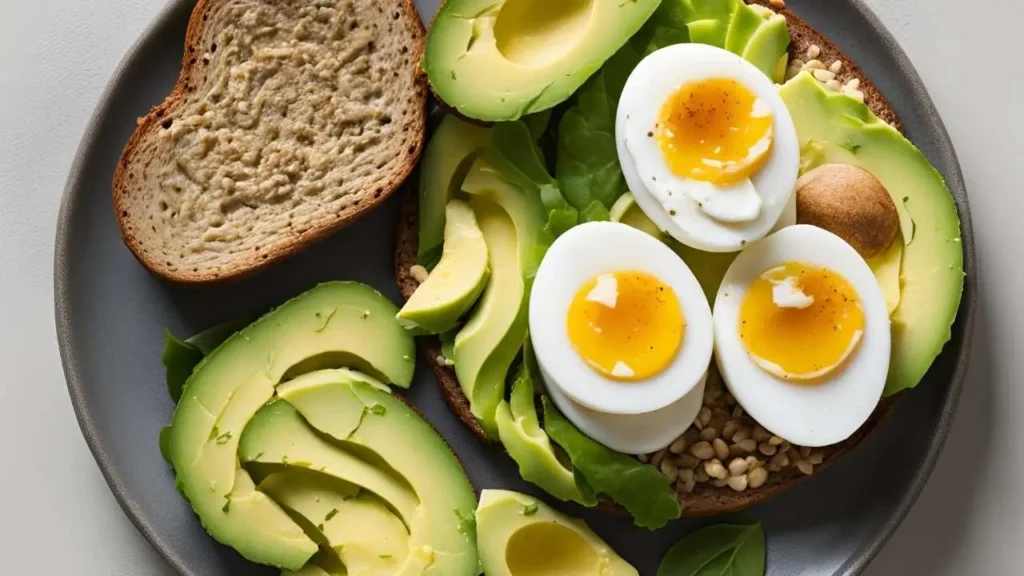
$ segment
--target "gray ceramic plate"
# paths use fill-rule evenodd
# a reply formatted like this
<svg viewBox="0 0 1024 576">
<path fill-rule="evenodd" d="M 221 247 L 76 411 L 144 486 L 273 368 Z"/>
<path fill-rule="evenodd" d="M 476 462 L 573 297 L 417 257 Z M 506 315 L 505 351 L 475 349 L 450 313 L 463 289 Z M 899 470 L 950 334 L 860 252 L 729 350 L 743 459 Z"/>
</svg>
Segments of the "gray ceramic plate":
<svg viewBox="0 0 1024 576">
<path fill-rule="evenodd" d="M 115 164 L 136 120 L 169 93 L 178 72 L 185 28 L 194 0 L 174 0 L 129 53 L 105 93 L 82 144 L 67 185 L 57 231 L 55 271 L 57 331 L 69 390 L 85 437 L 116 498 L 136 526 L 177 570 L 186 575 L 210 576 L 264 573 L 206 535 L 190 508 L 174 489 L 172 474 L 157 450 L 157 435 L 172 413 L 159 359 L 164 326 L 183 336 L 230 318 L 258 313 L 324 280 L 342 278 L 366 281 L 398 301 L 392 270 L 392 235 L 397 204 L 395 197 L 363 220 L 310 250 L 243 284 L 197 289 L 166 285 L 142 269 L 122 243 L 110 204 L 110 183 Z M 907 395 L 881 429 L 833 467 L 791 491 L 732 519 L 760 519 L 768 535 L 768 564 L 771 575 L 859 573 L 896 527 L 922 488 L 947 434 L 964 376 L 974 300 L 975 257 L 966 193 L 952 145 L 920 80 L 898 45 L 859 0 L 789 0 L 790 7 L 835 40 L 891 100 L 910 134 L 949 181 L 961 215 L 968 282 L 953 339 L 920 386 Z M 459 453 L 477 487 L 499 487 L 539 493 L 520 479 L 510 459 L 481 443 L 448 411 L 429 370 L 421 366 L 410 396 Z M 634 528 L 628 519 L 572 508 L 643 574 L 652 576 L 664 551 L 682 535 L 709 521 L 682 520 L 654 534 Z M 437 0 L 421 0 L 421 14 L 432 15 Z"/>
</svg>

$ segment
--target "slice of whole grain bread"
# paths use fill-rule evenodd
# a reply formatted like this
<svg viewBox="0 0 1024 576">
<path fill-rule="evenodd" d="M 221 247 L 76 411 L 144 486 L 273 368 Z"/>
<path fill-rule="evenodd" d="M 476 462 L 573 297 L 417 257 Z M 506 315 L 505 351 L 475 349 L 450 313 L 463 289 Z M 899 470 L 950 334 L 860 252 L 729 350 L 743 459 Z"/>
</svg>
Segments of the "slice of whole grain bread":
<svg viewBox="0 0 1024 576">
<path fill-rule="evenodd" d="M 166 100 L 142 118 L 127 144 L 115 172 L 112 189 L 113 203 L 124 241 L 142 264 L 155 274 L 175 282 L 206 283 L 249 275 L 319 240 L 380 203 L 408 177 L 419 155 L 425 132 L 426 84 L 419 67 L 426 33 L 411 0 L 199 0 L 186 32 L 184 58 L 178 82 Z"/>
<path fill-rule="evenodd" d="M 772 473 L 761 487 L 736 491 L 727 486 L 717 487 L 708 482 L 696 484 L 692 492 L 680 494 L 684 514 L 690 516 L 722 514 L 736 511 L 766 500 L 786 490 L 809 476 L 793 465 Z M 860 80 L 859 90 L 863 93 L 866 103 L 876 115 L 900 129 L 901 125 L 889 102 L 883 97 L 853 62 L 842 54 L 838 47 L 788 9 L 779 12 L 787 16 L 792 43 L 789 50 L 791 59 L 809 60 L 808 52 L 813 45 L 820 49 L 817 59 L 829 65 L 840 59 L 843 63 L 837 78 L 843 85 L 855 78 Z M 397 282 L 404 297 L 408 298 L 419 284 L 409 270 L 416 263 L 418 236 L 418 220 L 417 197 L 413 186 L 405 196 L 397 225 L 395 264 Z M 453 369 L 445 364 L 437 337 L 420 338 L 420 345 L 452 410 L 483 440 L 491 442 L 470 411 L 468 399 L 463 394 Z M 838 444 L 815 450 L 821 456 L 821 462 L 813 466 L 813 473 L 817 474 L 857 445 L 872 432 L 893 409 L 901 395 L 883 399 L 866 423 L 848 439 Z M 596 507 L 614 513 L 625 513 L 620 507 L 603 498 Z M 768 0 L 754 0 L 755 3 L 770 7 Z M 768 456 L 755 452 L 757 457 L 768 461 Z"/>
</svg>

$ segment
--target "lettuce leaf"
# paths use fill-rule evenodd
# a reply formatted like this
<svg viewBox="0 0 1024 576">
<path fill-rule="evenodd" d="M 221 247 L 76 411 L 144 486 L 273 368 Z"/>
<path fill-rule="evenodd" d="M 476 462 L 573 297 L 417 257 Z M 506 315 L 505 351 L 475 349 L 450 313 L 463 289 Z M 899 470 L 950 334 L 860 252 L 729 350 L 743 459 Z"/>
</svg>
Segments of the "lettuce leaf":
<svg viewBox="0 0 1024 576">
<path fill-rule="evenodd" d="M 555 238 L 580 222 L 579 212 L 567 202 L 562 193 L 556 180 L 547 171 L 540 151 L 535 142 L 534 134 L 524 121 L 498 123 L 494 125 L 487 158 L 500 173 L 522 189 L 538 198 L 549 216 L 544 228 L 547 238 L 542 239 L 541 245 L 549 245 Z"/>
<path fill-rule="evenodd" d="M 628 76 L 644 56 L 662 47 L 689 41 L 685 20 L 686 11 L 681 0 L 665 0 L 639 32 L 606 62 L 602 68 L 575 94 L 559 125 L 556 164 L 556 177 L 559 186 L 570 205 L 583 212 L 583 221 L 595 220 L 594 203 L 598 202 L 607 210 L 628 189 L 620 168 L 614 134 L 615 119 L 619 98 Z"/>
<path fill-rule="evenodd" d="M 681 507 L 675 491 L 666 477 L 652 466 L 642 463 L 630 456 L 613 451 L 584 435 L 561 414 L 548 398 L 542 397 L 545 429 L 551 439 L 567 453 L 574 468 L 596 492 L 606 494 L 630 513 L 638 526 L 654 529 L 662 528 L 668 522 L 681 516 Z"/>
</svg>

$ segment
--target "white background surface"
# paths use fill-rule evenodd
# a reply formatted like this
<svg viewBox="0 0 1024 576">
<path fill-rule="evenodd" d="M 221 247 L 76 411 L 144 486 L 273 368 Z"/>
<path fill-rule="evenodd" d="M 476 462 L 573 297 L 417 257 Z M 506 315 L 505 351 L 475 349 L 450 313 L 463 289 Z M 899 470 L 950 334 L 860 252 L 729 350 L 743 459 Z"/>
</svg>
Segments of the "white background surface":
<svg viewBox="0 0 1024 576">
<path fill-rule="evenodd" d="M 0 493 L 4 502 L 0 540 L 5 575 L 170 575 L 171 571 L 125 517 L 110 494 L 84 442 L 75 421 L 59 363 L 52 307 L 52 258 L 55 221 L 64 180 L 91 111 L 118 60 L 162 6 L 161 0 L 3 0 L 0 4 L 0 362 L 5 376 L 0 384 Z M 1020 62 L 1016 58 L 1024 4 L 1018 0 L 868 0 L 907 50 L 924 79 L 953 138 L 968 180 L 981 265 L 979 319 L 969 380 L 950 439 L 927 488 L 903 525 L 867 572 L 868 576 L 998 574 L 1020 574 L 1020 543 L 1024 541 L 1024 499 L 1019 496 L 1024 473 L 1024 296 L 1024 251 L 1021 247 L 1022 189 L 1019 172 L 1024 168 L 1024 119 Z"/>
</svg>

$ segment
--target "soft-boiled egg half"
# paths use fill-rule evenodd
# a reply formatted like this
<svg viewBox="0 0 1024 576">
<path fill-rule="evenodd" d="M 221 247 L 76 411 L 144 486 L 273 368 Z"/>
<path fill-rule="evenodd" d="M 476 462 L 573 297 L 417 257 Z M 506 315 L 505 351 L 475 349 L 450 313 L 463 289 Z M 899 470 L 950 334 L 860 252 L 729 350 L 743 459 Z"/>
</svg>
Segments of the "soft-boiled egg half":
<svg viewBox="0 0 1024 576">
<path fill-rule="evenodd" d="M 833 233 L 810 225 L 794 225 L 783 229 L 744 249 L 731 264 L 719 289 L 714 306 L 715 356 L 725 383 L 742 408 L 770 432 L 794 444 L 813 447 L 830 445 L 848 438 L 867 420 L 881 397 L 888 370 L 890 354 L 890 321 L 883 293 L 870 268 L 854 248 Z"/>
<path fill-rule="evenodd" d="M 658 227 L 692 248 L 712 252 L 734 252 L 769 233 L 792 200 L 799 169 L 799 146 L 794 124 L 773 82 L 749 62 L 725 50 L 702 44 L 678 44 L 658 50 L 642 60 L 628 78 L 618 104 L 615 134 L 619 160 L 627 183 L 639 206 Z"/>
<path fill-rule="evenodd" d="M 711 309 L 694 274 L 666 245 L 643 232 L 621 223 L 593 222 L 577 226 L 560 236 L 547 252 L 536 274 L 530 297 L 529 326 L 536 356 L 551 399 L 574 424 L 590 437 L 615 450 L 628 453 L 646 453 L 666 446 L 689 426 L 700 408 L 704 381 L 714 346 Z"/>
</svg>

